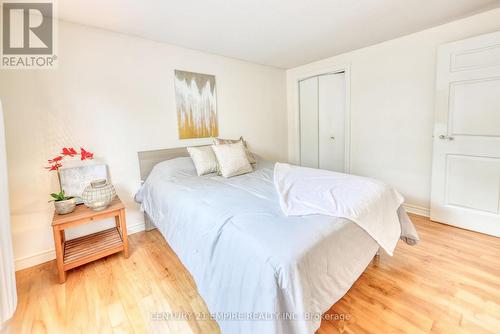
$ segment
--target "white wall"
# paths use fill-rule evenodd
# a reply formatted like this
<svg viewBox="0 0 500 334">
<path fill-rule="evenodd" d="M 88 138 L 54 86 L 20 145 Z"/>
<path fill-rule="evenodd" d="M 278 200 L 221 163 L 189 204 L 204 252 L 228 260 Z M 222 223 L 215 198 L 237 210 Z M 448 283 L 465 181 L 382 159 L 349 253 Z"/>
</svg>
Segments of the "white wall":
<svg viewBox="0 0 500 334">
<path fill-rule="evenodd" d="M 0 70 L 0 98 L 4 105 L 14 249 L 17 269 L 54 258 L 51 224 L 53 205 L 47 202 L 50 192 L 57 190 L 56 176 L 43 170 L 47 159 L 58 153 L 62 146 L 84 146 L 109 165 L 112 180 L 127 208 L 128 227 L 135 231 L 143 228 L 142 216 L 133 200 L 133 195 L 140 185 L 136 151 L 173 147 L 208 142 L 210 140 L 178 141 L 174 88 L 174 68 L 216 75 L 220 136 L 237 138 L 242 134 L 255 152 L 269 158 L 283 160 L 287 158 L 287 124 L 285 71 L 213 55 L 97 29 L 61 22 L 59 26 L 59 68 L 54 70 Z"/>
<path fill-rule="evenodd" d="M 297 111 L 295 107 L 296 79 L 307 75 L 345 66 L 350 66 L 351 124 L 351 172 L 381 179 L 393 185 L 402 192 L 408 204 L 412 205 L 424 213 L 429 210 L 432 152 L 432 138 L 436 57 L 436 49 L 441 44 L 482 34 L 500 30 L 500 8 L 491 11 L 386 42 L 288 70 L 287 74 L 289 125 L 289 157 L 292 162 L 297 160 Z"/>
</svg>

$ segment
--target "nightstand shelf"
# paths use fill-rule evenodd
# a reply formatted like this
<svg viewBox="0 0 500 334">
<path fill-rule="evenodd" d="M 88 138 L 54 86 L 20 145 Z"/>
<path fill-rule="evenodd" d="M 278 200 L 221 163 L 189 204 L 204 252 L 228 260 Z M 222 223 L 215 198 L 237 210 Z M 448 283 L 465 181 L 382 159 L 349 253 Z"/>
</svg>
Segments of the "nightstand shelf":
<svg viewBox="0 0 500 334">
<path fill-rule="evenodd" d="M 93 261 L 97 259 L 123 250 L 124 246 L 119 230 L 115 227 L 113 228 L 85 236 L 66 241 L 64 245 L 64 270 L 66 271 L 76 267 Z"/>
<path fill-rule="evenodd" d="M 107 256 L 116 253 L 123 251 L 125 257 L 128 258 L 128 246 L 125 213 L 125 207 L 117 196 L 114 201 L 104 210 L 97 212 L 90 209 L 82 205 L 77 206 L 74 212 L 66 215 L 62 215 L 54 214 L 52 225 L 55 245 L 57 266 L 59 274 L 59 282 L 62 283 L 66 281 L 66 271 Z M 115 218 L 115 227 L 109 229 L 70 240 L 66 240 L 65 235 L 65 229 L 92 222 L 108 218 Z"/>
</svg>

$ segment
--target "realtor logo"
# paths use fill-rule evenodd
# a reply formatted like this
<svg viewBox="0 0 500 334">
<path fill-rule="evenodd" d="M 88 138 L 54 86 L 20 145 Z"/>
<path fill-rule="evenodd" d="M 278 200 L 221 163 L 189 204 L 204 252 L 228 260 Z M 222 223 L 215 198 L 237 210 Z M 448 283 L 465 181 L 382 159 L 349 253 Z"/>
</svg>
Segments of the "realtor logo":
<svg viewBox="0 0 500 334">
<path fill-rule="evenodd" d="M 52 2 L 31 2 L 33 3 L 5 1 L 2 4 L 2 59 L 1 64 L 2 68 L 28 69 L 31 68 L 54 68 L 57 57 L 54 53 L 54 8 Z"/>
</svg>

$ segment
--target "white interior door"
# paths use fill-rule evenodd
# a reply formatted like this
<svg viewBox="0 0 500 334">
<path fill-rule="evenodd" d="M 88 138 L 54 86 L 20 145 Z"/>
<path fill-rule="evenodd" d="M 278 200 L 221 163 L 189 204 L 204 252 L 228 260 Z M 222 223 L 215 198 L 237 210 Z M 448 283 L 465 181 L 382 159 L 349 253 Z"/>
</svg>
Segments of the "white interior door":
<svg viewBox="0 0 500 334">
<path fill-rule="evenodd" d="M 300 121 L 300 159 L 301 165 L 307 167 L 318 168 L 319 164 L 319 142 L 318 111 L 318 77 L 312 77 L 299 82 L 299 99 Z"/>
<path fill-rule="evenodd" d="M 432 188 L 431 199 L 431 219 L 437 221 L 493 235 L 500 236 L 500 57 L 500 32 L 443 45 L 438 51 L 436 91 L 436 114 L 434 131 Z"/>
<path fill-rule="evenodd" d="M 344 73 L 327 74 L 319 76 L 318 112 L 319 134 L 319 168 L 329 170 L 340 172 L 345 172 L 345 77 Z"/>
<path fill-rule="evenodd" d="M 341 172 L 345 172 L 345 156 L 346 148 L 345 127 L 346 123 L 345 118 L 346 95 L 345 86 L 345 73 L 335 73 L 317 76 L 306 79 L 299 82 L 299 102 L 300 124 L 300 162 L 302 166 L 331 170 Z"/>
</svg>

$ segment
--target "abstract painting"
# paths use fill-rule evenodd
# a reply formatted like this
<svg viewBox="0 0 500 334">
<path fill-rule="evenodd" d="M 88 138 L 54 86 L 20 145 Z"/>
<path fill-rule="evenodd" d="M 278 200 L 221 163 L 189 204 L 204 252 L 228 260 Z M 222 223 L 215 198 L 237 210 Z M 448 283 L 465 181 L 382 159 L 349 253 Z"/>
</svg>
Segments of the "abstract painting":
<svg viewBox="0 0 500 334">
<path fill-rule="evenodd" d="M 210 75 L 183 71 L 175 70 L 175 87 L 179 134 L 180 139 L 214 137 L 218 136 L 217 112 L 216 97 L 216 84 L 214 75 Z"/>
</svg>

